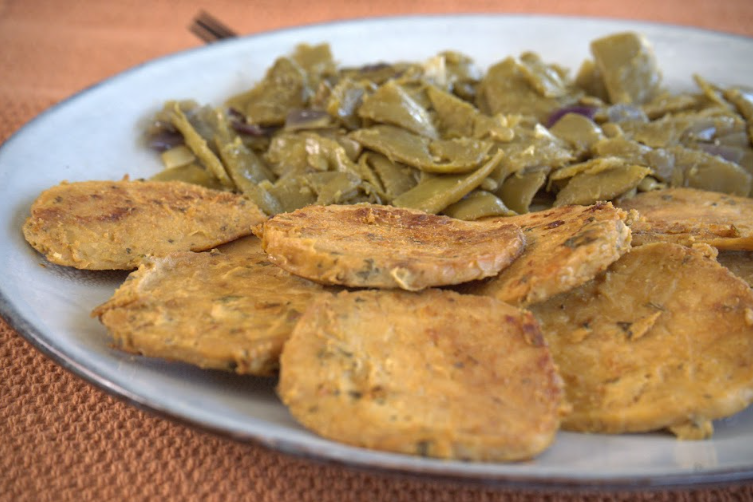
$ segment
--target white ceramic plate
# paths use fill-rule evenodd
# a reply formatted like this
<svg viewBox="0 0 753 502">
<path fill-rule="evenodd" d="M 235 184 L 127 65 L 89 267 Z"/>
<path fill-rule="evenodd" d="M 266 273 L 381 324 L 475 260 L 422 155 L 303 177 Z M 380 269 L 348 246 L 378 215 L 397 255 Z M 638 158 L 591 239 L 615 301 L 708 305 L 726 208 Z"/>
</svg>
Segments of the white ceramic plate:
<svg viewBox="0 0 753 502">
<path fill-rule="evenodd" d="M 110 349 L 104 328 L 88 315 L 93 307 L 108 299 L 125 275 L 121 273 L 86 273 L 49 265 L 23 241 L 20 229 L 32 202 L 41 191 L 64 180 L 120 179 L 126 172 L 133 177 L 147 176 L 160 170 L 157 157 L 138 143 L 142 124 L 167 99 L 192 98 L 205 103 L 220 104 L 226 96 L 245 89 L 260 78 L 276 57 L 290 52 L 297 43 L 329 42 L 337 59 L 344 65 L 424 59 L 449 48 L 471 55 L 482 67 L 523 50 L 536 50 L 548 62 L 557 62 L 575 70 L 588 53 L 588 41 L 616 31 L 632 30 L 644 33 L 653 43 L 668 85 L 677 90 L 692 87 L 691 75 L 696 72 L 719 84 L 753 84 L 753 39 L 671 26 L 590 19 L 518 16 L 471 15 L 372 19 L 291 29 L 228 41 L 163 58 L 131 70 L 83 92 L 44 113 L 12 137 L 0 149 L 0 312 L 20 333 L 56 362 L 96 385 L 139 406 L 192 425 L 244 440 L 253 440 L 282 451 L 360 467 L 480 481 L 543 486 L 610 487 L 702 484 L 753 479 L 753 408 L 718 423 L 713 440 L 685 443 L 663 433 L 610 436 L 560 432 L 554 445 L 534 461 L 514 464 L 488 464 L 449 462 L 357 449 L 321 439 L 299 427 L 274 395 L 274 379 L 259 379 L 205 371 L 178 364 L 129 356 Z"/>
</svg>

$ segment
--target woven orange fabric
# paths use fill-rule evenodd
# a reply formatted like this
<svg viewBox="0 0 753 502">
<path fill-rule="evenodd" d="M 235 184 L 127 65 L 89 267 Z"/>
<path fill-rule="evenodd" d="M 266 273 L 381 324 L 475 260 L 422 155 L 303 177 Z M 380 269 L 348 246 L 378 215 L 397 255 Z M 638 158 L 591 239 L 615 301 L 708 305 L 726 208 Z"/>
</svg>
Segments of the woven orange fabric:
<svg viewBox="0 0 753 502">
<path fill-rule="evenodd" d="M 522 491 L 512 487 L 493 487 L 358 471 L 343 466 L 322 464 L 208 434 L 157 417 L 116 400 L 55 365 L 29 345 L 4 322 L 0 321 L 0 501 L 137 500 L 192 501 L 451 501 L 576 501 L 680 500 L 725 501 L 753 500 L 753 484 L 639 492 L 558 492 Z M 467 12 L 545 13 L 653 20 L 753 35 L 753 1 L 674 0 L 661 2 L 570 0 L 418 0 L 411 2 L 392 0 L 335 0 L 320 3 L 297 0 L 217 1 L 210 3 L 193 0 L 124 0 L 116 2 L 77 0 L 0 0 L 0 143 L 45 108 L 82 89 L 133 65 L 166 54 L 201 44 L 186 28 L 197 11 L 205 7 L 241 34 L 328 20 L 400 14 Z"/>
</svg>

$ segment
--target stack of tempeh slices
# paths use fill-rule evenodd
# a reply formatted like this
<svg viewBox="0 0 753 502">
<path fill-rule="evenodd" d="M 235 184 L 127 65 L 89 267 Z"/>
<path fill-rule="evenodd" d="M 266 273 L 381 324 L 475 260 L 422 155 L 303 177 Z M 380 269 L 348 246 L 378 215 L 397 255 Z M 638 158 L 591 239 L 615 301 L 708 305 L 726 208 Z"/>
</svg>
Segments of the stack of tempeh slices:
<svg viewBox="0 0 753 502">
<path fill-rule="evenodd" d="M 108 302 L 94 309 L 119 348 L 131 352 L 255 375 L 280 374 L 279 395 L 302 425 L 326 437 L 357 446 L 433 457 L 483 461 L 508 461 L 532 458 L 550 446 L 559 429 L 612 433 L 668 429 L 681 438 L 709 438 L 713 420 L 736 413 L 753 402 L 753 294 L 748 284 L 719 262 L 750 279 L 751 199 L 685 189 L 649 192 L 622 202 L 560 207 L 513 217 L 467 222 L 406 209 L 375 205 L 311 206 L 268 219 L 241 197 L 174 182 L 161 183 L 120 181 L 61 184 L 40 196 L 23 230 L 28 241 L 55 264 L 93 269 L 136 269 Z"/>
</svg>

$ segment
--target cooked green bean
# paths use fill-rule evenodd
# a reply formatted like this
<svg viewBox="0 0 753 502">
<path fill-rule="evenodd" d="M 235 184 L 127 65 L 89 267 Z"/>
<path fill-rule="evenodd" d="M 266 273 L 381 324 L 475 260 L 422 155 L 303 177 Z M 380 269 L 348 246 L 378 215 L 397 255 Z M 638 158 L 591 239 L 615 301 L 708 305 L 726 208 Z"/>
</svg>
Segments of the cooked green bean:
<svg viewBox="0 0 753 502">
<path fill-rule="evenodd" d="M 150 179 L 156 181 L 181 181 L 192 184 L 203 186 L 209 188 L 220 190 L 225 189 L 214 176 L 203 167 L 194 163 L 164 170 L 154 175 Z"/>
<path fill-rule="evenodd" d="M 514 174 L 506 179 L 497 193 L 505 205 L 512 211 L 518 214 L 527 213 L 535 196 L 546 182 L 547 176 L 546 171 L 540 170 L 534 170 L 529 172 L 518 174 Z"/>
<path fill-rule="evenodd" d="M 638 185 L 645 176 L 651 173 L 650 169 L 642 166 L 632 165 L 625 166 L 602 170 L 592 173 L 587 172 L 578 174 L 568 181 L 564 188 L 558 192 L 554 205 L 559 206 L 574 204 L 588 205 L 601 201 L 610 200 L 630 191 Z"/>
<path fill-rule="evenodd" d="M 270 215 L 314 204 L 346 204 L 372 202 L 446 213 L 462 219 L 516 213 L 567 203 L 583 204 L 627 196 L 635 192 L 685 186 L 742 195 L 753 193 L 753 94 L 743 87 L 724 87 L 694 75 L 696 92 L 672 93 L 662 85 L 660 68 L 648 41 L 637 33 L 612 34 L 591 42 L 591 55 L 581 64 L 574 78 L 563 68 L 534 53 L 503 55 L 484 72 L 468 56 L 447 50 L 421 62 L 397 62 L 347 68 L 337 67 L 328 45 L 302 45 L 274 62 L 261 80 L 217 109 L 190 101 L 170 101 L 155 116 L 147 132 L 168 169 L 154 179 L 178 179 L 242 193 Z"/>
<path fill-rule="evenodd" d="M 428 111 L 422 107 L 398 84 L 393 79 L 381 86 L 372 94 L 365 98 L 358 111 L 359 117 L 376 122 L 394 125 L 424 137 L 437 138 L 438 134 Z"/>
<path fill-rule="evenodd" d="M 414 170 L 404 165 L 393 162 L 383 155 L 373 152 L 368 152 L 361 157 L 362 163 L 368 171 L 375 175 L 374 185 L 378 187 L 382 192 L 386 202 L 390 202 L 396 197 L 414 187 L 418 181 Z"/>
<path fill-rule="evenodd" d="M 365 147 L 381 153 L 392 160 L 403 163 L 423 171 L 433 173 L 461 173 L 473 170 L 479 166 L 493 146 L 492 142 L 477 140 L 470 138 L 456 138 L 445 140 L 433 140 L 390 125 L 380 125 L 358 130 L 350 135 Z"/>
<path fill-rule="evenodd" d="M 422 210 L 428 213 L 436 214 L 451 204 L 456 202 L 479 186 L 484 179 L 497 167 L 504 156 L 503 151 L 498 151 L 493 157 L 477 170 L 469 174 L 428 175 L 414 187 L 394 199 L 392 203 L 396 206 Z"/>
<path fill-rule="evenodd" d="M 443 214 L 459 219 L 466 220 L 475 220 L 488 217 L 499 216 L 514 216 L 516 212 L 508 208 L 500 198 L 489 192 L 481 190 L 475 190 L 459 201 L 449 206 L 443 210 Z"/>
<path fill-rule="evenodd" d="M 550 129 L 553 134 L 564 141 L 568 142 L 578 156 L 586 154 L 595 143 L 604 138 L 604 135 L 600 127 L 592 120 L 578 113 L 567 113 L 554 124 Z"/>
<path fill-rule="evenodd" d="M 230 188 L 235 187 L 232 181 L 229 177 L 222 162 L 218 159 L 215 153 L 210 149 L 205 140 L 195 129 L 181 109 L 177 102 L 172 105 L 172 124 L 178 129 L 185 139 L 187 145 L 192 151 L 212 173 L 219 181 L 221 185 Z"/>
</svg>

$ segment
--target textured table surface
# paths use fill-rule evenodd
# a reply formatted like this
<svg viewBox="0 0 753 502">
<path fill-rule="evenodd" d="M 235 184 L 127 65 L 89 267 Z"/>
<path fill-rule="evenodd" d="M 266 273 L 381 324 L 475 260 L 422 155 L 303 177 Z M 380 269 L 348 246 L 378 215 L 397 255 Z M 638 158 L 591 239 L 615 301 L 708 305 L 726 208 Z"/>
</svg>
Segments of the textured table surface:
<svg viewBox="0 0 753 502">
<path fill-rule="evenodd" d="M 252 444 L 239 443 L 180 425 L 129 406 L 95 388 L 50 362 L 0 319 L 0 501 L 135 500 L 196 501 L 250 500 L 255 501 L 480 501 L 753 500 L 753 484 L 640 492 L 567 492 L 517 491 L 511 487 L 488 487 L 359 471 L 295 458 Z M 482 0 L 396 1 L 334 0 L 320 3 L 295 0 L 215 1 L 210 4 L 196 0 L 125 0 L 114 2 L 75 0 L 0 0 L 0 143 L 43 110 L 83 88 L 149 59 L 201 44 L 186 28 L 197 11 L 204 7 L 242 34 L 329 20 L 400 14 L 467 12 L 534 13 L 593 16 L 656 21 L 706 28 L 753 36 L 753 0 L 695 0 L 598 2 L 594 0 Z"/>
</svg>

